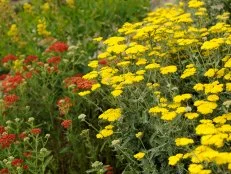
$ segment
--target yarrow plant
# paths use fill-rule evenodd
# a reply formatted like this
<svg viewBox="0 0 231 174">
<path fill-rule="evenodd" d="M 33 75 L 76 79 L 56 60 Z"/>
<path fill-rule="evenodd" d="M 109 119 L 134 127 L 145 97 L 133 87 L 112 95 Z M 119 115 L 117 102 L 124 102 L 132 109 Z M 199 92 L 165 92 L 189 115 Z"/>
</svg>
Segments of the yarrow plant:
<svg viewBox="0 0 231 174">
<path fill-rule="evenodd" d="M 114 36 L 106 39 L 98 38 L 93 40 L 101 45 L 97 60 L 92 60 L 88 65 L 93 70 L 81 78 L 93 81 L 100 86 L 98 92 L 110 99 L 111 108 L 99 115 L 99 124 L 110 123 L 98 131 L 96 137 L 105 141 L 109 138 L 121 162 L 127 161 L 124 171 L 156 173 L 173 173 L 187 171 L 191 173 L 229 173 L 231 169 L 230 152 L 230 105 L 223 104 L 230 100 L 230 67 L 231 57 L 230 53 L 231 35 L 231 26 L 226 23 L 228 12 L 217 16 L 217 21 L 213 26 L 209 26 L 208 14 L 203 0 L 190 0 L 186 3 L 181 2 L 177 5 L 167 5 L 166 7 L 157 9 L 149 14 L 143 21 L 135 23 L 126 23 L 118 30 L 119 36 Z M 88 91 L 87 95 L 93 95 L 94 91 Z M 114 144 L 118 138 L 119 142 Z"/>
</svg>

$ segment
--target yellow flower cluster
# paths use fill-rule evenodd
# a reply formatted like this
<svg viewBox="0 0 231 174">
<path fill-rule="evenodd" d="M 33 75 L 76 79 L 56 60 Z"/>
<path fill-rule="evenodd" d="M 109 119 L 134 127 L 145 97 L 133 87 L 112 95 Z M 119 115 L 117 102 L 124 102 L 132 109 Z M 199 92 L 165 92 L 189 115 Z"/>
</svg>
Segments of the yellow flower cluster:
<svg viewBox="0 0 231 174">
<path fill-rule="evenodd" d="M 110 136 L 113 134 L 113 130 L 112 130 L 114 126 L 110 125 L 107 126 L 99 132 L 96 136 L 98 139 L 102 139 Z"/>
<path fill-rule="evenodd" d="M 144 152 L 140 152 L 136 154 L 135 153 L 134 158 L 137 158 L 135 159 L 140 160 L 144 158 L 145 154 Z"/>
<path fill-rule="evenodd" d="M 110 122 L 113 122 L 119 119 L 120 119 L 121 115 L 121 109 L 119 108 L 117 109 L 109 109 L 100 115 L 99 118 L 100 119 L 106 120 Z"/>
<path fill-rule="evenodd" d="M 24 3 L 23 6 L 24 11 L 30 13 L 31 13 L 33 8 L 31 4 L 27 3 Z"/>
<path fill-rule="evenodd" d="M 7 35 L 11 37 L 14 42 L 17 42 L 19 40 L 18 33 L 18 29 L 16 24 L 12 24 L 9 31 L 8 30 Z"/>
<path fill-rule="evenodd" d="M 138 103 L 143 100 L 142 95 L 147 93 L 146 97 L 150 97 L 144 105 L 149 107 L 149 115 L 156 116 L 169 123 L 177 117 L 184 122 L 192 122 L 195 126 L 195 130 L 188 133 L 188 137 L 201 137 L 197 139 L 184 138 L 185 134 L 175 138 L 176 146 L 187 146 L 191 148 L 188 153 L 182 154 L 180 153 L 174 156 L 169 157 L 169 165 L 175 166 L 179 161 L 188 158 L 192 160 L 188 167 L 188 171 L 193 174 L 212 173 L 203 164 L 217 164 L 217 166 L 224 165 L 231 170 L 230 151 L 227 147 L 231 140 L 231 130 L 230 101 L 225 99 L 230 98 L 231 86 L 231 57 L 229 52 L 231 44 L 231 26 L 224 21 L 229 17 L 227 13 L 217 16 L 218 22 L 209 28 L 203 21 L 208 18 L 207 11 L 202 0 L 189 0 L 187 4 L 171 5 L 161 8 L 149 13 L 143 21 L 135 23 L 125 23 L 118 31 L 120 36 L 114 36 L 105 40 L 101 37 L 93 39 L 103 45 L 103 50 L 98 54 L 97 59 L 89 62 L 88 66 L 92 68 L 92 71 L 85 75 L 84 78 L 97 81 L 99 87 L 103 86 L 111 92 L 111 97 L 117 98 L 115 100 L 119 106 L 123 104 L 121 99 L 133 97 L 133 94 L 137 92 L 141 97 L 134 100 Z M 112 122 L 121 118 L 121 109 L 110 109 L 99 116 L 99 118 Z M 133 156 L 139 160 L 143 158 L 145 154 L 141 152 Z M 144 132 L 138 132 L 135 137 L 141 138 Z M 223 54 L 217 54 L 220 50 Z M 217 112 L 220 116 L 215 116 Z"/>
<path fill-rule="evenodd" d="M 176 146 L 184 146 L 189 144 L 193 144 L 194 142 L 194 140 L 193 139 L 185 138 L 178 138 L 175 140 Z"/>
<path fill-rule="evenodd" d="M 189 64 L 188 66 L 187 64 L 185 71 L 184 69 L 183 73 L 180 78 L 184 79 L 193 75 L 196 73 L 196 69 L 194 65 L 195 64 Z"/>
<path fill-rule="evenodd" d="M 51 35 L 51 32 L 48 32 L 46 28 L 47 27 L 46 22 L 47 21 L 39 19 L 38 21 L 37 28 L 38 35 L 47 37 L 47 36 Z"/>
</svg>

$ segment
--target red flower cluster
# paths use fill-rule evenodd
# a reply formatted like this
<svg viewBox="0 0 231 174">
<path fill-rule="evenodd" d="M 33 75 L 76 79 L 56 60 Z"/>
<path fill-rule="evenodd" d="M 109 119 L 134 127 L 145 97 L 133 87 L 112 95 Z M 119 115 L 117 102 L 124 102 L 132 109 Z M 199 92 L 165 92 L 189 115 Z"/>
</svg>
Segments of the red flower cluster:
<svg viewBox="0 0 231 174">
<path fill-rule="evenodd" d="M 113 167 L 109 165 L 110 166 L 106 166 L 106 168 L 105 166 L 106 172 L 105 174 L 114 174 L 113 169 Z"/>
<path fill-rule="evenodd" d="M 5 105 L 8 106 L 9 106 L 15 103 L 19 98 L 17 95 L 13 94 L 8 94 L 10 95 L 7 95 L 3 98 L 4 102 Z"/>
<path fill-rule="evenodd" d="M 60 63 L 61 59 L 61 57 L 57 56 L 55 56 L 50 58 L 47 60 L 47 64 L 48 63 L 56 65 Z"/>
<path fill-rule="evenodd" d="M 11 165 L 16 167 L 21 166 L 21 165 L 23 162 L 23 160 L 18 158 L 16 158 L 12 160 Z"/>
<path fill-rule="evenodd" d="M 5 134 L 1 136 L 0 139 L 0 144 L 2 149 L 9 147 L 15 140 L 16 139 L 16 135 L 14 134 Z"/>
<path fill-rule="evenodd" d="M 3 89 L 4 92 L 8 92 L 11 91 L 11 90 L 16 88 L 23 80 L 23 79 L 22 75 L 18 74 L 17 75 L 11 76 L 10 75 L 2 81 L 2 85 Z"/>
<path fill-rule="evenodd" d="M 71 125 L 72 124 L 72 120 L 64 120 L 61 124 L 64 128 L 68 129 Z"/>
<path fill-rule="evenodd" d="M 23 155 L 24 157 L 28 158 L 33 154 L 30 152 L 24 152 Z"/>
<path fill-rule="evenodd" d="M 25 132 L 24 132 L 23 132 L 19 134 L 18 137 L 19 139 L 23 139 L 28 136 L 27 135 Z"/>
<path fill-rule="evenodd" d="M 100 59 L 98 63 L 102 65 L 107 65 L 108 63 L 107 59 L 101 59 L 101 61 Z"/>
<path fill-rule="evenodd" d="M 0 80 L 2 80 L 6 79 L 7 75 L 8 74 L 3 74 L 1 75 L 0 76 Z"/>
<path fill-rule="evenodd" d="M 92 85 L 94 84 L 93 81 L 88 80 L 78 76 L 73 76 L 75 77 L 71 77 L 64 80 L 65 86 L 67 87 L 71 85 L 75 85 L 76 87 L 75 89 L 74 87 L 74 92 L 78 90 L 87 90 L 91 89 Z"/>
<path fill-rule="evenodd" d="M 50 46 L 46 51 L 47 52 L 64 52 L 68 50 L 68 45 L 66 43 L 62 42 L 56 42 Z"/>
<path fill-rule="evenodd" d="M 7 168 L 4 168 L 0 170 L 0 174 L 9 174 L 9 172 Z"/>
<path fill-rule="evenodd" d="M 18 58 L 14 55 L 10 54 L 2 58 L 1 62 L 3 63 L 7 63 L 7 62 L 16 60 Z"/>
<path fill-rule="evenodd" d="M 60 98 L 57 102 L 57 105 L 59 109 L 61 115 L 66 115 L 69 111 L 69 110 L 72 105 L 71 100 L 69 97 L 65 97 L 61 99 Z"/>
<path fill-rule="evenodd" d="M 25 64 L 28 64 L 38 60 L 38 57 L 33 55 L 29 55 L 29 57 L 28 55 L 24 61 Z"/>
<path fill-rule="evenodd" d="M 41 133 L 41 129 L 39 128 L 33 128 L 31 131 L 32 134 L 37 135 Z"/>
</svg>

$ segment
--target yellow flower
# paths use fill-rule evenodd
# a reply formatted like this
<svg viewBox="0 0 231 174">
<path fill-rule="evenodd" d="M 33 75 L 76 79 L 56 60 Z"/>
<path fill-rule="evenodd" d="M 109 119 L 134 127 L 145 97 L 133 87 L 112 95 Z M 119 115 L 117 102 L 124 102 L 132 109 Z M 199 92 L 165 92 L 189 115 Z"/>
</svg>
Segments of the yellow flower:
<svg viewBox="0 0 231 174">
<path fill-rule="evenodd" d="M 92 61 L 91 60 L 88 64 L 88 67 L 95 68 L 99 67 L 98 66 L 98 61 L 96 60 Z"/>
<path fill-rule="evenodd" d="M 103 37 L 96 37 L 98 38 L 94 38 L 93 40 L 98 42 L 102 41 Z"/>
<path fill-rule="evenodd" d="M 231 92 L 231 83 L 226 83 L 226 91 Z"/>
<path fill-rule="evenodd" d="M 138 65 L 144 65 L 148 62 L 147 61 L 145 58 L 141 58 L 137 60 L 136 65 L 140 66 Z"/>
<path fill-rule="evenodd" d="M 227 68 L 231 68 L 231 58 L 225 63 L 224 67 Z"/>
<path fill-rule="evenodd" d="M 213 113 L 213 110 L 217 108 L 217 104 L 216 103 L 202 100 L 197 100 L 199 101 L 194 102 L 194 106 L 197 106 L 197 111 L 204 115 Z"/>
<path fill-rule="evenodd" d="M 110 37 L 110 38 L 104 41 L 103 43 L 109 45 L 109 46 L 116 45 L 120 42 L 124 41 L 126 39 L 123 37 Z"/>
<path fill-rule="evenodd" d="M 99 140 L 100 139 L 111 136 L 114 132 L 113 131 L 112 129 L 108 129 L 109 127 L 106 129 L 106 128 L 101 130 L 96 136 Z"/>
<path fill-rule="evenodd" d="M 214 125 L 215 124 L 209 123 L 203 123 L 199 125 L 196 127 L 196 134 L 201 135 L 203 135 L 216 134 L 218 130 L 217 129 Z"/>
<path fill-rule="evenodd" d="M 219 100 L 219 96 L 215 95 L 209 95 L 207 98 L 208 101 L 213 101 L 211 102 L 215 101 L 218 101 Z"/>
<path fill-rule="evenodd" d="M 124 92 L 122 90 L 118 89 L 115 90 L 110 93 L 115 97 L 119 96 Z"/>
<path fill-rule="evenodd" d="M 82 91 L 84 92 L 79 92 L 78 95 L 83 96 L 87 95 L 91 93 L 91 91 Z"/>
<path fill-rule="evenodd" d="M 144 158 L 145 154 L 144 152 L 140 152 L 136 154 L 135 153 L 134 158 L 137 158 L 135 159 L 140 160 Z"/>
<path fill-rule="evenodd" d="M 93 84 L 91 88 L 92 91 L 94 91 L 102 86 L 98 83 L 95 84 Z"/>
<path fill-rule="evenodd" d="M 102 52 L 104 53 L 101 53 L 98 55 L 98 59 L 102 59 L 106 58 L 110 56 L 110 53 L 106 52 Z"/>
<path fill-rule="evenodd" d="M 173 100 L 175 103 L 179 103 L 183 101 L 188 100 L 193 97 L 192 96 L 191 94 L 181 94 L 183 95 L 178 95 L 173 98 Z"/>
<path fill-rule="evenodd" d="M 224 39 L 222 38 L 215 38 L 209 41 L 204 42 L 202 46 L 201 47 L 202 50 L 214 50 L 218 48 L 224 43 Z"/>
<path fill-rule="evenodd" d="M 42 21 L 41 19 L 38 21 L 37 28 L 38 35 L 47 37 L 48 36 L 52 34 L 46 30 L 47 24 L 46 26 L 46 21 L 43 19 Z"/>
<path fill-rule="evenodd" d="M 185 112 L 186 112 L 186 108 L 184 107 L 178 107 L 176 111 L 176 113 L 181 114 Z"/>
<path fill-rule="evenodd" d="M 227 139 L 228 138 L 228 134 L 220 133 L 219 133 L 215 135 L 205 135 L 201 137 L 201 144 L 204 145 L 213 145 L 217 147 L 218 148 L 220 148 L 224 146 L 224 142 L 226 138 Z"/>
<path fill-rule="evenodd" d="M 213 68 L 210 69 L 206 72 L 205 72 L 204 76 L 209 77 L 214 77 L 216 73 L 218 70 L 219 69 L 211 69 Z"/>
<path fill-rule="evenodd" d="M 185 138 L 178 138 L 175 140 L 176 146 L 185 146 L 189 144 L 193 144 L 194 142 L 194 140 L 193 139 Z"/>
<path fill-rule="evenodd" d="M 41 7 L 41 9 L 45 12 L 50 10 L 50 6 L 48 2 L 44 3 Z"/>
<path fill-rule="evenodd" d="M 200 164 L 190 164 L 188 169 L 190 173 L 191 174 L 209 174 L 213 171 L 209 170 L 203 170 L 203 166 Z"/>
<path fill-rule="evenodd" d="M 112 122 L 118 120 L 121 116 L 121 109 L 117 108 L 119 109 L 109 109 L 100 115 L 99 118 L 100 119 L 109 120 L 107 121 Z"/>
<path fill-rule="evenodd" d="M 124 61 L 117 63 L 117 66 L 126 67 L 132 62 L 129 61 Z"/>
<path fill-rule="evenodd" d="M 166 112 L 162 113 L 161 119 L 168 121 L 170 121 L 174 119 L 177 115 L 176 112 L 172 112 L 174 111 L 170 112 Z"/>
<path fill-rule="evenodd" d="M 94 79 L 98 77 L 98 72 L 96 71 L 92 71 L 88 73 L 83 76 L 84 79 L 88 79 L 89 80 Z"/>
<path fill-rule="evenodd" d="M 151 63 L 152 64 L 148 64 L 146 67 L 145 65 L 145 69 L 156 69 L 160 67 L 160 65 L 156 63 Z"/>
<path fill-rule="evenodd" d="M 127 45 L 120 45 L 114 44 L 116 45 L 113 45 L 107 48 L 107 52 L 109 53 L 113 53 L 111 52 L 118 54 L 123 53 L 127 47 Z"/>
<path fill-rule="evenodd" d="M 23 60 L 15 60 L 13 63 L 13 68 L 15 71 L 16 72 L 21 72 L 23 69 Z"/>
<path fill-rule="evenodd" d="M 66 2 L 69 6 L 73 8 L 74 6 L 75 8 L 75 0 L 66 0 Z"/>
<path fill-rule="evenodd" d="M 141 45 L 135 45 L 129 48 L 124 52 L 127 54 L 133 54 L 142 53 L 146 51 L 147 49 L 145 46 Z"/>
<path fill-rule="evenodd" d="M 168 164 L 172 166 L 175 166 L 180 160 L 183 156 L 184 155 L 180 153 L 174 156 L 171 156 L 168 158 L 169 162 Z"/>
<path fill-rule="evenodd" d="M 197 0 L 190 0 L 188 3 L 188 7 L 193 8 L 199 8 L 204 5 L 204 2 Z"/>
<path fill-rule="evenodd" d="M 17 42 L 19 40 L 18 35 L 18 29 L 16 24 L 12 24 L 9 31 L 8 30 L 7 35 L 11 37 L 14 42 Z"/>
<path fill-rule="evenodd" d="M 135 73 L 138 75 L 142 75 L 145 74 L 146 70 L 139 70 Z"/>
<path fill-rule="evenodd" d="M 196 69 L 192 63 L 191 66 L 187 65 L 186 67 L 187 67 L 184 71 L 180 78 L 184 79 L 193 75 L 196 73 Z"/>
<path fill-rule="evenodd" d="M 27 3 L 24 3 L 23 6 L 24 11 L 27 12 L 31 13 L 32 12 L 32 8 L 31 4 Z"/>
<path fill-rule="evenodd" d="M 173 65 L 170 66 L 162 67 L 160 69 L 161 74 L 165 74 L 163 75 L 173 73 L 177 71 L 177 67 Z"/>
<path fill-rule="evenodd" d="M 106 127 L 104 128 L 109 130 L 114 128 L 114 126 L 113 125 L 104 126 Z"/>
<path fill-rule="evenodd" d="M 142 138 L 143 136 L 143 132 L 140 132 L 136 133 L 136 138 Z"/>
<path fill-rule="evenodd" d="M 189 119 L 193 119 L 199 117 L 199 114 L 197 113 L 185 113 L 185 115 L 184 116 Z"/>
<path fill-rule="evenodd" d="M 199 91 L 203 91 L 204 89 L 204 85 L 200 83 L 196 84 L 193 88 L 194 90 Z"/>
</svg>

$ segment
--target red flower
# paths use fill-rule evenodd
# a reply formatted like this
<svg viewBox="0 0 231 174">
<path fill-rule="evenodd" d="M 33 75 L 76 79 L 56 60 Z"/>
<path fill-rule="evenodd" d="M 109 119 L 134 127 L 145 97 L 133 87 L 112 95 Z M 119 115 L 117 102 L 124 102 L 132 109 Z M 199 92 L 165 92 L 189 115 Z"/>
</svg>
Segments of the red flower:
<svg viewBox="0 0 231 174">
<path fill-rule="evenodd" d="M 39 128 L 33 128 L 31 131 L 32 134 L 37 135 L 41 133 L 41 129 Z"/>
<path fill-rule="evenodd" d="M 42 62 L 37 62 L 37 65 L 42 66 L 44 66 L 44 63 Z"/>
<path fill-rule="evenodd" d="M 61 99 L 60 99 L 57 101 L 57 105 L 61 114 L 64 115 L 68 113 L 71 106 L 72 106 L 71 99 L 69 97 L 65 97 Z"/>
<path fill-rule="evenodd" d="M 6 135 L 2 135 L 0 139 L 0 144 L 2 149 L 3 147 L 3 149 L 8 147 L 15 141 L 16 137 L 16 135 L 14 134 L 4 134 Z"/>
<path fill-rule="evenodd" d="M 0 75 L 0 80 L 4 80 L 7 76 L 7 74 L 4 74 Z"/>
<path fill-rule="evenodd" d="M 10 94 L 10 95 L 5 96 L 3 99 L 6 106 L 9 106 L 16 102 L 19 98 L 18 96 L 14 94 Z"/>
<path fill-rule="evenodd" d="M 24 170 L 28 170 L 29 166 L 28 168 L 28 165 L 24 165 L 23 168 Z"/>
<path fill-rule="evenodd" d="M 23 76 L 27 79 L 28 79 L 32 77 L 33 73 L 32 71 L 28 72 Z"/>
<path fill-rule="evenodd" d="M 33 55 L 29 55 L 29 57 L 28 55 L 24 61 L 25 64 L 27 64 L 38 60 L 38 57 Z"/>
<path fill-rule="evenodd" d="M 108 62 L 107 59 L 101 59 L 100 61 L 99 59 L 99 64 L 103 65 L 107 65 Z"/>
<path fill-rule="evenodd" d="M 8 55 L 4 57 L 3 57 L 1 61 L 3 62 L 1 63 L 6 63 L 10 61 L 13 61 L 17 59 L 17 57 L 11 54 Z"/>
<path fill-rule="evenodd" d="M 11 90 L 16 88 L 19 84 L 23 82 L 23 78 L 22 75 L 18 74 L 14 76 L 7 76 L 7 78 L 2 81 L 2 87 L 4 92 L 8 92 L 11 91 Z"/>
<path fill-rule="evenodd" d="M 92 85 L 94 84 L 93 81 L 92 81 L 85 79 L 81 78 L 83 77 L 74 76 L 76 77 L 71 77 L 64 80 L 64 82 L 66 86 L 67 87 L 73 84 L 77 86 L 76 87 L 74 91 L 79 90 L 77 89 L 82 90 L 86 90 L 91 89 Z"/>
<path fill-rule="evenodd" d="M 25 132 L 24 132 L 23 132 L 19 134 L 18 137 L 19 139 L 23 139 L 28 136 L 27 135 Z"/>
<path fill-rule="evenodd" d="M 62 42 L 56 42 L 50 46 L 46 51 L 47 52 L 64 52 L 68 50 L 68 45 L 66 43 Z"/>
<path fill-rule="evenodd" d="M 68 129 L 71 125 L 72 124 L 72 120 L 64 120 L 61 124 L 64 128 Z"/>
<path fill-rule="evenodd" d="M 12 160 L 11 165 L 16 167 L 21 166 L 21 165 L 23 162 L 23 160 L 18 158 L 16 158 Z"/>
<path fill-rule="evenodd" d="M 114 172 L 113 171 L 113 167 L 109 165 L 105 167 L 106 173 L 107 174 L 113 174 Z"/>
<path fill-rule="evenodd" d="M 48 63 L 53 64 L 59 64 L 61 60 L 61 57 L 57 56 L 53 57 L 52 57 L 47 60 Z"/>
<path fill-rule="evenodd" d="M 4 168 L 0 170 L 0 174 L 9 174 L 9 172 L 7 168 Z"/>
<path fill-rule="evenodd" d="M 30 157 L 32 153 L 30 152 L 24 152 L 23 155 L 24 157 L 29 158 Z"/>
</svg>

